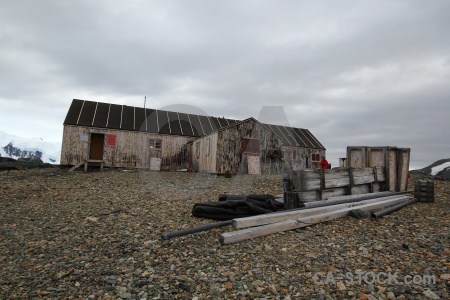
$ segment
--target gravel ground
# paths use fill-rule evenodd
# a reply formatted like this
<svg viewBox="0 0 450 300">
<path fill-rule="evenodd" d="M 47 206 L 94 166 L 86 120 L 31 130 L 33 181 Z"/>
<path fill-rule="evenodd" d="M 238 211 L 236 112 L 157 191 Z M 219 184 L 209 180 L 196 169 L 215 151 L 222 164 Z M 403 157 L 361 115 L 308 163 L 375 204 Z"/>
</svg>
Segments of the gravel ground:
<svg viewBox="0 0 450 300">
<path fill-rule="evenodd" d="M 231 179 L 189 173 L 113 170 L 84 172 L 53 169 L 0 171 L 0 299 L 267 299 L 448 299 L 450 288 L 450 199 L 450 182 L 435 181 L 436 203 L 417 203 L 378 220 L 346 218 L 226 246 L 219 246 L 218 234 L 232 229 L 227 227 L 166 241 L 160 239 L 161 234 L 212 222 L 191 216 L 191 209 L 196 202 L 216 201 L 220 193 L 263 193 L 278 194 L 282 192 L 280 176 L 236 176 Z M 415 276 L 416 283 L 407 284 L 402 281 L 406 275 Z M 379 272 L 396 274 L 398 283 Z M 379 275 L 382 282 L 373 282 L 373 275 Z M 434 277 L 436 282 L 423 282 Z M 365 272 L 358 281 L 359 272 Z M 412 188 L 415 177 L 409 182 Z"/>
</svg>

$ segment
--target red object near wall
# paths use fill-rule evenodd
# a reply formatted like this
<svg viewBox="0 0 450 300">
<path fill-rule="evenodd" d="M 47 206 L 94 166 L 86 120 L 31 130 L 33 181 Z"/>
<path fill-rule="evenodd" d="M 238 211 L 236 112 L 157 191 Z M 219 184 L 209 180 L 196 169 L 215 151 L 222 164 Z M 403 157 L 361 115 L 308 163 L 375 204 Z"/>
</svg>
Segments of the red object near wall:
<svg viewBox="0 0 450 300">
<path fill-rule="evenodd" d="M 327 160 L 326 159 L 322 159 L 324 160 L 320 161 L 321 168 L 324 169 L 328 169 L 328 165 L 329 165 Z"/>
<path fill-rule="evenodd" d="M 111 134 L 107 134 L 106 137 L 106 146 L 116 146 L 116 135 Z"/>
</svg>

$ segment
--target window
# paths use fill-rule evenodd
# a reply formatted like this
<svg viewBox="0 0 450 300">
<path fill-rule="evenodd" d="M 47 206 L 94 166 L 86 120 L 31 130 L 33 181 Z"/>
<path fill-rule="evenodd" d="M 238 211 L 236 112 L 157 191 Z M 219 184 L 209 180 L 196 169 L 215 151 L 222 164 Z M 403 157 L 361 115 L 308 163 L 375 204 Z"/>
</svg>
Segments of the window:
<svg viewBox="0 0 450 300">
<path fill-rule="evenodd" d="M 242 151 L 245 153 L 259 153 L 260 149 L 260 143 L 258 139 L 254 139 L 244 138 L 242 140 Z"/>
<path fill-rule="evenodd" d="M 312 154 L 312 158 L 311 161 L 315 162 L 319 162 L 320 160 L 320 154 Z"/>
<path fill-rule="evenodd" d="M 111 134 L 107 134 L 106 137 L 106 146 L 110 146 L 115 147 L 116 145 L 116 135 Z"/>
<path fill-rule="evenodd" d="M 150 138 L 149 141 L 149 148 L 154 149 L 161 149 L 162 147 L 162 141 L 163 140 L 159 139 Z"/>
<path fill-rule="evenodd" d="M 297 159 L 297 150 L 294 149 L 292 153 L 292 159 L 295 160 Z"/>
</svg>

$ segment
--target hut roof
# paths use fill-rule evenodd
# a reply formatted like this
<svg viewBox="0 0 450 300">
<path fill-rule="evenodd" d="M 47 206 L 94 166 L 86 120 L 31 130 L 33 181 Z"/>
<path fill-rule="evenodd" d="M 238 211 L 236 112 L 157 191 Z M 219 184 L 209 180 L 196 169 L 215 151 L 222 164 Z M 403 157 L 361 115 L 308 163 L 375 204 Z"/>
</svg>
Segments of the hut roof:
<svg viewBox="0 0 450 300">
<path fill-rule="evenodd" d="M 169 134 L 183 136 L 201 137 L 222 129 L 238 124 L 239 120 L 168 111 L 114 104 L 90 101 L 86 100 L 73 99 L 71 105 L 64 121 L 64 125 L 73 125 L 124 130 L 133 131 L 139 131 L 162 134 Z M 282 139 L 283 145 L 292 146 L 321 149 L 325 149 L 323 145 L 315 138 L 309 130 L 305 129 L 261 123 L 264 126 L 272 131 Z"/>
</svg>

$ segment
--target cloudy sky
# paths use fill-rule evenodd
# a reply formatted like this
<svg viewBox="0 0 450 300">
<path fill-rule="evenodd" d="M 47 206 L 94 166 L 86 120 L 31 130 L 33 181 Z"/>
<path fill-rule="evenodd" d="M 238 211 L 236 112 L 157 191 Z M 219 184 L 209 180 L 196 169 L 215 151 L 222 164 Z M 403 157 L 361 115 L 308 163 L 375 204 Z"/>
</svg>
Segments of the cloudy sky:
<svg viewBox="0 0 450 300">
<path fill-rule="evenodd" d="M 424 167 L 438 159 L 450 157 L 450 17 L 450 1 L 263 1 L 131 1 L 40 1 L 4 0 L 0 6 L 0 131 L 25 137 L 40 137 L 48 141 L 61 141 L 64 116 L 73 98 L 138 106 L 143 106 L 146 95 L 147 107 L 160 108 L 171 105 L 192 106 L 214 116 L 242 119 L 252 116 L 266 118 L 272 115 L 263 112 L 284 110 L 286 117 L 270 121 L 308 129 L 326 146 L 329 161 L 336 167 L 339 157 L 345 157 L 346 147 L 358 145 L 411 147 L 411 167 Z"/>
</svg>

